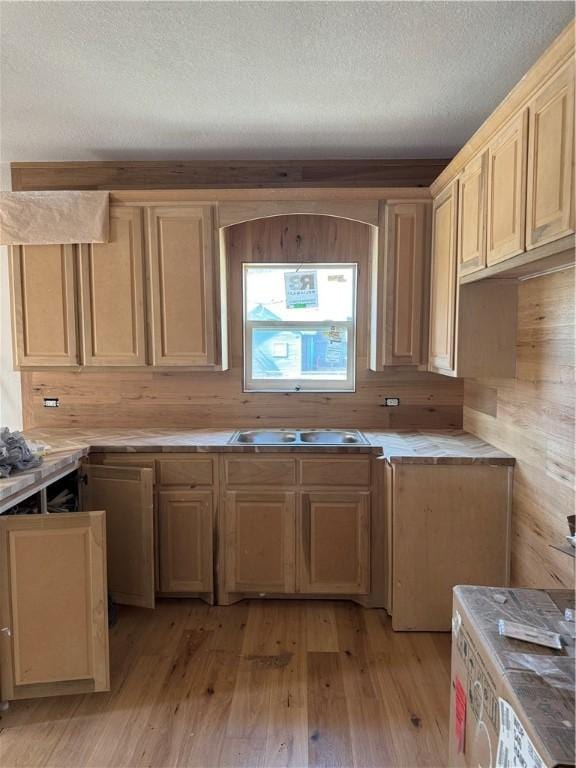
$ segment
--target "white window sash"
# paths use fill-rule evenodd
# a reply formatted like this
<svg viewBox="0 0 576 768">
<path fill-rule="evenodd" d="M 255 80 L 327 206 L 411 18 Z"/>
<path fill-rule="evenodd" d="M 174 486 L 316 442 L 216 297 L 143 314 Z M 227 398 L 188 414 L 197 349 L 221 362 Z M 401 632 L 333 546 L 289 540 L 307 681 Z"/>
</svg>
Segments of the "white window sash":
<svg viewBox="0 0 576 768">
<path fill-rule="evenodd" d="M 244 320 L 244 391 L 272 392 L 276 391 L 295 392 L 355 392 L 355 366 L 356 350 L 355 325 L 353 321 L 258 321 Z M 252 370 L 252 333 L 253 329 L 288 331 L 292 329 L 305 330 L 329 330 L 331 327 L 347 331 L 347 370 L 345 379 L 319 378 L 254 378 Z"/>
</svg>

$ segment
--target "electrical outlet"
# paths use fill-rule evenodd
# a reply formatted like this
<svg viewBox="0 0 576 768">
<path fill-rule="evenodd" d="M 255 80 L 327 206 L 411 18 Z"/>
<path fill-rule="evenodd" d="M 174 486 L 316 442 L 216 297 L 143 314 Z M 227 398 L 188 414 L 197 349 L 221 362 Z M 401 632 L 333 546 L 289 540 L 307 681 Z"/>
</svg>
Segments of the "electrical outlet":
<svg viewBox="0 0 576 768">
<path fill-rule="evenodd" d="M 59 398 L 55 397 L 47 397 L 43 398 L 43 406 L 46 408 L 52 408 L 59 407 Z"/>
<path fill-rule="evenodd" d="M 397 397 L 386 397 L 384 402 L 385 406 L 390 407 L 396 407 L 400 405 L 400 399 Z"/>
</svg>

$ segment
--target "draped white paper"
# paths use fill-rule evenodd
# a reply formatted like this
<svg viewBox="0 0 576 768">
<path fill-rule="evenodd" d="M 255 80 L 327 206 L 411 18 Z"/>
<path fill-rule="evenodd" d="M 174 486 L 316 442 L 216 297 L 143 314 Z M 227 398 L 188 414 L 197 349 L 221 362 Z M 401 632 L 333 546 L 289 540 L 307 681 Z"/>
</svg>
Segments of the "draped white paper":
<svg viewBox="0 0 576 768">
<path fill-rule="evenodd" d="M 0 192 L 0 245 L 16 245 L 94 243 L 109 242 L 109 191 L 32 191 L 30 192 Z"/>
</svg>

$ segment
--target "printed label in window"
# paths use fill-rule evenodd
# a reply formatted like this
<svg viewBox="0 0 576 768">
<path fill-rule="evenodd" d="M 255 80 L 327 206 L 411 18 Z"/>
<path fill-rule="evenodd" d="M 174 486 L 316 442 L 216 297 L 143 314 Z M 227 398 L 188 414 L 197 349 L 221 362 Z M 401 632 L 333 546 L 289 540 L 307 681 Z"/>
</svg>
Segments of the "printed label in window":
<svg viewBox="0 0 576 768">
<path fill-rule="evenodd" d="M 301 271 L 297 272 L 284 272 L 286 304 L 288 309 L 311 308 L 318 308 L 318 284 L 316 271 Z"/>
</svg>

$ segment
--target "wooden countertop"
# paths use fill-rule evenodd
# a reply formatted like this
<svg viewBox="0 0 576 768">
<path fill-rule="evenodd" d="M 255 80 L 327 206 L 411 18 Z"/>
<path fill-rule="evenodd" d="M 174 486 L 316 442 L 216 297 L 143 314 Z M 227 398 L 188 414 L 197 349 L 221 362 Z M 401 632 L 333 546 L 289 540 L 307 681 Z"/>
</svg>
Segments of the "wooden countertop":
<svg viewBox="0 0 576 768">
<path fill-rule="evenodd" d="M 71 472 L 83 457 L 92 452 L 215 452 L 267 453 L 272 452 L 291 453 L 314 452 L 348 454 L 366 453 L 383 456 L 392 463 L 413 464 L 488 464 L 513 465 L 515 459 L 476 437 L 461 430 L 423 431 L 387 431 L 361 430 L 371 444 L 360 446 L 273 446 L 229 445 L 228 441 L 235 430 L 207 430 L 139 429 L 97 430 L 67 429 L 59 430 L 36 429 L 25 433 L 25 437 L 48 444 L 50 448 L 41 466 L 30 471 L 17 473 L 0 480 L 0 504 L 28 490 L 32 493 L 37 486 L 66 471 L 67 466 Z"/>
</svg>

